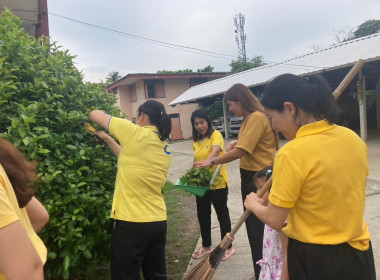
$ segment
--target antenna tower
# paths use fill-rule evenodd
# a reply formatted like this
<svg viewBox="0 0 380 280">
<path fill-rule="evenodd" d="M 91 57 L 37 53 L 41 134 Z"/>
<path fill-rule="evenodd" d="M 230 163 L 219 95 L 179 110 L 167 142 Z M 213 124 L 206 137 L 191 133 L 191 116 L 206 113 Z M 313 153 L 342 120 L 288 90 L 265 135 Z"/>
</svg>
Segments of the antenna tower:
<svg viewBox="0 0 380 280">
<path fill-rule="evenodd" d="M 235 39 L 238 46 L 238 55 L 244 60 L 246 60 L 246 51 L 245 46 L 246 36 L 244 32 L 245 17 L 243 14 L 239 13 L 240 14 L 235 15 L 234 20 L 235 28 L 236 26 L 235 33 Z"/>
</svg>

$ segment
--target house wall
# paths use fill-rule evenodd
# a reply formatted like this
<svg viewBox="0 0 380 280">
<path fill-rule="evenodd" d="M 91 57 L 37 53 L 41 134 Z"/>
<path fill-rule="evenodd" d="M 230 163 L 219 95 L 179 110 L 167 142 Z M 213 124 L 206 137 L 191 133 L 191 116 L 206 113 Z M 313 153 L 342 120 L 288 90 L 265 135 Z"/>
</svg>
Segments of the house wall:
<svg viewBox="0 0 380 280">
<path fill-rule="evenodd" d="M 129 86 L 121 86 L 119 87 L 118 88 L 118 105 L 122 112 L 121 116 L 126 116 L 128 119 L 132 121 L 133 109 L 132 110 L 133 105 L 134 104 L 130 102 L 130 97 Z"/>
<path fill-rule="evenodd" d="M 189 79 L 164 79 L 165 93 L 165 98 L 154 98 L 154 100 L 160 102 L 164 105 L 168 115 L 178 114 L 180 121 L 182 137 L 185 139 L 191 138 L 192 132 L 191 122 L 190 121 L 191 113 L 198 108 L 198 104 L 179 105 L 174 107 L 168 106 L 169 103 L 187 90 L 190 86 Z M 137 110 L 139 106 L 148 100 L 145 96 L 144 80 L 140 80 L 135 83 L 136 89 L 137 101 L 132 103 L 130 101 L 130 97 L 129 86 L 118 86 L 118 104 L 123 114 L 125 114 L 130 121 L 137 117 Z"/>
</svg>

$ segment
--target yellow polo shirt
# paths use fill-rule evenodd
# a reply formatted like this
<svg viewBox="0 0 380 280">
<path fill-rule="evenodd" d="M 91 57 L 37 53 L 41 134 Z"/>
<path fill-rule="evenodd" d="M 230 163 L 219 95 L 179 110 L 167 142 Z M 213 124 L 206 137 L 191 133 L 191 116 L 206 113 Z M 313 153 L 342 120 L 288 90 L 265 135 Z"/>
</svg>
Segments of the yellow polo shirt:
<svg viewBox="0 0 380 280">
<path fill-rule="evenodd" d="M 117 138 L 121 146 L 121 151 L 118 157 L 118 165 L 112 209 L 111 217 L 120 220 L 132 222 L 145 222 L 162 221 L 167 220 L 166 206 L 161 191 L 166 181 L 167 173 L 171 163 L 171 157 L 170 148 L 167 142 L 159 139 L 157 127 L 153 126 L 149 126 L 141 127 L 127 120 L 113 117 L 110 121 L 109 128 L 110 134 Z"/>
<path fill-rule="evenodd" d="M 222 135 L 218 130 L 214 130 L 210 138 L 206 138 L 201 140 L 199 140 L 193 143 L 194 157 L 195 161 L 199 161 L 206 160 L 211 152 L 213 146 L 218 146 L 221 150 L 219 155 L 223 155 L 225 152 L 224 143 L 224 139 Z M 214 183 L 216 189 L 220 189 L 228 187 L 228 178 L 226 165 L 224 164 L 220 171 L 220 176 L 217 177 Z M 211 169 L 212 172 L 216 171 L 217 165 L 214 165 Z"/>
<path fill-rule="evenodd" d="M 268 166 L 273 164 L 276 148 L 275 136 L 272 130 L 270 121 L 263 113 L 256 111 L 245 118 L 240 129 L 238 136 L 238 141 L 236 147 L 242 149 L 248 153 L 241 158 L 240 159 L 240 168 L 252 171 L 258 171 Z"/>
<path fill-rule="evenodd" d="M 46 262 L 47 254 L 47 250 L 45 246 L 42 241 L 34 231 L 26 211 L 25 208 L 20 209 L 17 200 L 16 196 L 9 180 L 2 166 L 0 164 L 0 229 L 1 229 L 17 221 L 20 221 L 27 234 L 40 257 L 43 264 Z M 6 279 L 4 275 L 0 272 L 0 280 Z"/>
<path fill-rule="evenodd" d="M 333 245 L 347 242 L 353 247 L 360 250 L 365 250 L 369 248 L 370 237 L 367 225 L 363 219 L 366 195 L 366 178 L 369 174 L 367 155 L 367 145 L 354 132 L 347 128 L 330 124 L 324 120 L 303 126 L 298 131 L 296 137 L 281 148 L 276 157 L 273 174 L 273 183 L 269 198 L 270 202 L 279 207 L 290 208 L 286 226 L 283 230 L 286 235 L 301 242 L 316 244 L 328 244 Z"/>
</svg>

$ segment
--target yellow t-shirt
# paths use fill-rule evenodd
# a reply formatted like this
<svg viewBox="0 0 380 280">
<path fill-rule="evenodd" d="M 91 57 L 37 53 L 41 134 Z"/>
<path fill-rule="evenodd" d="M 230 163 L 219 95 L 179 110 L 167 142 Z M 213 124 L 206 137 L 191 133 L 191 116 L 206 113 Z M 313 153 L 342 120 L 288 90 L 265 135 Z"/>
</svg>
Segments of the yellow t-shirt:
<svg viewBox="0 0 380 280">
<path fill-rule="evenodd" d="M 336 125 L 331 125 L 324 120 L 303 126 L 299 129 L 295 138 L 282 147 L 275 159 L 272 188 L 269 197 L 270 202 L 279 207 L 290 208 L 286 226 L 283 231 L 289 237 L 305 243 L 334 245 L 347 242 L 353 247 L 360 250 L 366 250 L 369 246 L 370 237 L 367 225 L 363 219 L 366 195 L 366 178 L 368 174 L 367 146 L 352 130 Z"/>
<path fill-rule="evenodd" d="M 167 142 L 159 139 L 157 128 L 154 126 L 149 126 L 141 127 L 127 120 L 113 117 L 110 121 L 109 128 L 111 134 L 117 138 L 121 146 L 121 151 L 118 157 L 118 165 L 112 209 L 111 218 L 132 222 L 145 222 L 162 221 L 167 220 L 166 206 L 161 191 L 166 181 L 167 173 L 171 163 L 171 155 L 170 148 Z"/>
<path fill-rule="evenodd" d="M 42 241 L 34 231 L 26 211 L 25 208 L 20 209 L 18 205 L 17 199 L 12 186 L 2 166 L 0 164 L 0 225 L 0 229 L 5 227 L 17 221 L 20 221 L 27 234 L 40 257 L 43 264 L 46 262 L 47 254 L 47 250 L 45 246 Z M 0 272 L 0 280 L 6 279 L 4 275 Z"/>
<path fill-rule="evenodd" d="M 215 129 L 210 138 L 206 138 L 193 143 L 194 155 L 194 159 L 197 161 L 206 160 L 212 150 L 212 146 L 216 146 L 220 147 L 221 151 L 219 155 L 221 155 L 225 153 L 224 143 L 224 139 L 222 135 L 219 131 L 216 130 Z M 214 183 L 216 189 L 220 189 L 224 188 L 228 186 L 228 178 L 227 171 L 225 163 L 220 170 L 220 175 L 216 179 Z M 215 171 L 218 165 L 214 165 L 211 169 L 211 171 Z"/>
<path fill-rule="evenodd" d="M 246 151 L 248 153 L 241 158 L 240 159 L 240 168 L 252 171 L 258 171 L 268 166 L 273 164 L 276 148 L 275 136 L 272 130 L 270 121 L 263 113 L 256 111 L 245 118 L 240 129 L 238 136 L 238 141 L 236 147 Z"/>
</svg>

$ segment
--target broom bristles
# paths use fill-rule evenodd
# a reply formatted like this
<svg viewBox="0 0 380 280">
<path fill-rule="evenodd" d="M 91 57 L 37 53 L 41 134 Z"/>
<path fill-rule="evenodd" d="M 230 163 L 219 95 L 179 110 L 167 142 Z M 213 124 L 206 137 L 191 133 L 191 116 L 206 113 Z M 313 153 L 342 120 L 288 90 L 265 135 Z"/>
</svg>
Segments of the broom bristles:
<svg viewBox="0 0 380 280">
<path fill-rule="evenodd" d="M 228 232 L 220 244 L 202 261 L 186 274 L 182 280 L 210 280 L 215 272 L 222 259 L 227 248 L 229 248 L 232 243 L 233 239 Z"/>
<path fill-rule="evenodd" d="M 215 269 L 211 267 L 209 260 L 209 256 L 204 259 L 190 271 L 181 279 L 184 280 L 211 280 L 215 272 Z"/>
</svg>

